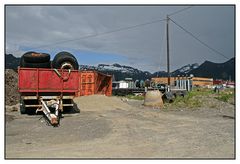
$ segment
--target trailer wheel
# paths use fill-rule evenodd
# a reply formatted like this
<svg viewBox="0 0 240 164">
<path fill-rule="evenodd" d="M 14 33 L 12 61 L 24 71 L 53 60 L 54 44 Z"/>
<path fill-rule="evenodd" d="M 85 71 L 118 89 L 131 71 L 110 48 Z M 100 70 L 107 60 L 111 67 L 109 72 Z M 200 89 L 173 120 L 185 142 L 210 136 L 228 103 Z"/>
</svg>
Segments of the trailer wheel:
<svg viewBox="0 0 240 164">
<path fill-rule="evenodd" d="M 23 54 L 22 58 L 23 58 L 25 62 L 32 63 L 42 63 L 49 62 L 50 60 L 50 55 L 46 53 L 39 53 L 31 51 L 29 52 L 28 52 L 24 54 Z"/>
<path fill-rule="evenodd" d="M 25 104 L 23 99 L 20 99 L 20 113 L 22 114 L 26 114 L 27 112 L 26 111 Z"/>
<path fill-rule="evenodd" d="M 20 67 L 33 68 L 51 68 L 51 62 L 50 61 L 41 63 L 29 63 L 24 60 L 22 61 L 20 62 L 22 62 L 22 66 Z"/>
<path fill-rule="evenodd" d="M 79 65 L 76 58 L 71 54 L 67 52 L 63 51 L 63 52 L 58 53 L 54 58 L 52 62 L 52 67 L 58 69 L 71 69 L 78 70 L 79 66 Z"/>
</svg>

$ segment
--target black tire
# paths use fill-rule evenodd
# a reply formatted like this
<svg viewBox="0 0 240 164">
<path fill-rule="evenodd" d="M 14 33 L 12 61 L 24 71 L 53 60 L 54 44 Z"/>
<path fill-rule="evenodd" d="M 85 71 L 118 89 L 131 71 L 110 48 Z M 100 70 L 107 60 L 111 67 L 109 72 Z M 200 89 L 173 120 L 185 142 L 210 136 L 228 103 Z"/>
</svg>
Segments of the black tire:
<svg viewBox="0 0 240 164">
<path fill-rule="evenodd" d="M 22 114 L 26 114 L 27 113 L 26 110 L 24 100 L 20 99 L 20 113 Z"/>
<path fill-rule="evenodd" d="M 168 103 L 172 103 L 174 101 L 175 97 L 175 95 L 171 92 L 166 92 L 162 97 L 164 102 Z"/>
<path fill-rule="evenodd" d="M 52 62 L 52 67 L 58 69 L 71 69 L 78 70 L 79 66 L 77 59 L 71 54 L 67 52 L 63 51 L 63 52 L 58 53 L 54 58 Z M 67 67 L 64 67 L 65 64 L 67 64 Z"/>
<path fill-rule="evenodd" d="M 25 62 L 32 63 L 42 63 L 49 62 L 50 60 L 50 55 L 46 53 L 39 53 L 31 51 L 29 52 L 28 52 L 24 54 L 23 54 L 22 58 L 23 58 Z"/>
<path fill-rule="evenodd" d="M 50 61 L 42 63 L 29 63 L 24 60 L 20 61 L 22 62 L 22 67 L 29 68 L 51 68 L 51 62 Z"/>
<path fill-rule="evenodd" d="M 24 60 L 22 56 L 20 59 L 20 61 L 19 66 L 22 67 L 24 67 Z"/>
</svg>

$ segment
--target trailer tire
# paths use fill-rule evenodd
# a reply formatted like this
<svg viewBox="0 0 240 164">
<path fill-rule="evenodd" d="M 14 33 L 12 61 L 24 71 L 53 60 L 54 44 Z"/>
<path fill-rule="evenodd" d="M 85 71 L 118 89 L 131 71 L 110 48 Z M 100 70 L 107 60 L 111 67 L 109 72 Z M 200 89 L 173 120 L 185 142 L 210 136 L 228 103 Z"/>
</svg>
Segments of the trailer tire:
<svg viewBox="0 0 240 164">
<path fill-rule="evenodd" d="M 27 113 L 26 110 L 24 101 L 21 99 L 20 100 L 20 113 L 22 114 L 26 114 Z"/>
<path fill-rule="evenodd" d="M 76 58 L 70 53 L 64 51 L 59 53 L 58 53 L 54 58 L 52 62 L 52 67 L 58 69 L 71 69 L 78 70 L 79 66 L 79 65 Z"/>
<path fill-rule="evenodd" d="M 41 63 L 29 63 L 24 61 L 26 60 L 23 60 L 22 63 L 22 67 L 29 68 L 51 68 L 51 62 L 50 61 Z"/>
<path fill-rule="evenodd" d="M 31 51 L 29 52 L 28 52 L 24 54 L 23 54 L 22 58 L 23 58 L 25 62 L 32 63 L 42 63 L 49 62 L 50 60 L 50 55 L 46 53 L 39 53 Z"/>
</svg>

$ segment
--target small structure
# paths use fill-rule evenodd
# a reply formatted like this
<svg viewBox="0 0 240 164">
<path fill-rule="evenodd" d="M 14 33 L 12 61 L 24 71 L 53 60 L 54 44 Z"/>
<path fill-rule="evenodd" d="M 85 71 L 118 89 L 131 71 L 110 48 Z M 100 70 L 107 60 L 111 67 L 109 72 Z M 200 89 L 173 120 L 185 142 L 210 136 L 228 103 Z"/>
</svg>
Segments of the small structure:
<svg viewBox="0 0 240 164">
<path fill-rule="evenodd" d="M 192 80 L 192 85 L 195 86 L 206 87 L 211 88 L 213 85 L 213 78 L 209 78 L 199 77 L 193 77 Z"/>
<path fill-rule="evenodd" d="M 135 83 L 134 83 L 132 78 L 125 78 L 125 80 L 117 81 L 113 81 L 112 83 L 113 89 L 123 89 L 132 88 L 136 88 L 136 87 Z"/>
<path fill-rule="evenodd" d="M 212 87 L 213 85 L 213 78 L 196 77 L 193 77 L 179 76 L 177 77 L 171 77 L 170 79 L 170 83 L 172 86 L 176 86 L 182 89 L 186 89 L 189 90 L 186 88 L 193 86 L 208 87 Z M 168 81 L 168 77 L 160 77 L 156 78 L 152 78 L 151 81 L 157 84 L 166 84 L 167 86 Z"/>
<path fill-rule="evenodd" d="M 128 84 L 128 88 L 135 88 L 136 87 L 134 82 L 132 78 L 125 78 L 125 80 Z"/>
<path fill-rule="evenodd" d="M 231 82 L 229 80 L 226 84 L 226 87 L 229 88 L 235 88 L 235 82 Z"/>
<path fill-rule="evenodd" d="M 220 86 L 228 88 L 235 88 L 235 82 L 231 81 L 226 81 L 219 79 L 217 79 L 213 81 L 213 85 L 216 86 Z"/>
<path fill-rule="evenodd" d="M 157 77 L 155 78 L 151 78 L 151 82 L 153 82 L 157 84 L 166 84 L 167 86 L 168 82 L 168 77 Z M 170 80 L 170 85 L 174 85 L 174 81 L 178 78 L 176 77 L 171 77 Z"/>
<path fill-rule="evenodd" d="M 128 88 L 128 83 L 127 82 L 122 80 L 123 81 L 113 81 L 112 84 L 113 89 L 126 88 Z"/>
</svg>

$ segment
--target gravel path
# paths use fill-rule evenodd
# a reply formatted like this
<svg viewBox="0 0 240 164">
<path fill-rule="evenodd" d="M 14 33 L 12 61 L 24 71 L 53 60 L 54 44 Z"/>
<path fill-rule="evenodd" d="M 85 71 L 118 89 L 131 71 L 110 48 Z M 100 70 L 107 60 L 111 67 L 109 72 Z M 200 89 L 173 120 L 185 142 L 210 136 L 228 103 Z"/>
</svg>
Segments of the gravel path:
<svg viewBox="0 0 240 164">
<path fill-rule="evenodd" d="M 234 132 L 234 106 L 231 105 L 221 109 L 207 108 L 202 108 L 194 110 L 185 109 L 168 111 L 150 108 L 142 106 L 143 101 L 125 100 L 115 97 L 95 96 L 82 97 L 75 100 L 81 112 L 73 114 L 64 114 L 60 127 L 56 128 L 47 125 L 40 115 L 31 116 L 25 115 L 21 115 L 9 106 L 6 115 L 6 158 L 234 158 Z"/>
</svg>

